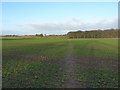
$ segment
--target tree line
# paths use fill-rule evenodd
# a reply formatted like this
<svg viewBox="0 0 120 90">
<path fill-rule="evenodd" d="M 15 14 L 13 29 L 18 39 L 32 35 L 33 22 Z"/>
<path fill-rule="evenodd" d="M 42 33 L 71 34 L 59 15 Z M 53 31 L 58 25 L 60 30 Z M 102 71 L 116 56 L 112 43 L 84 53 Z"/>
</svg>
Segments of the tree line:
<svg viewBox="0 0 120 90">
<path fill-rule="evenodd" d="M 110 29 L 108 30 L 95 30 L 87 31 L 83 31 L 69 32 L 67 33 L 67 37 L 70 38 L 118 38 L 118 34 L 120 29 Z"/>
<path fill-rule="evenodd" d="M 98 30 L 84 31 L 80 31 L 68 32 L 67 34 L 61 35 L 49 35 L 43 34 L 45 35 L 41 34 L 29 35 L 24 35 L 22 36 L 31 37 L 37 37 L 37 38 L 41 37 L 39 38 L 43 37 L 52 38 L 50 37 L 55 38 L 119 38 L 120 30 L 120 29 L 109 29 L 105 30 Z M 20 37 L 20 35 L 3 35 L 3 37 Z"/>
</svg>

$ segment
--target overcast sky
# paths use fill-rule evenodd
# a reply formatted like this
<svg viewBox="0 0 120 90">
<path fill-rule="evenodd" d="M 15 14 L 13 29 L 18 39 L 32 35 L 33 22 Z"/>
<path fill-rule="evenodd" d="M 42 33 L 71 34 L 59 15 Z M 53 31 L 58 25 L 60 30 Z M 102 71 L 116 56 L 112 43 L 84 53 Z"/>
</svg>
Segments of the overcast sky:
<svg viewBox="0 0 120 90">
<path fill-rule="evenodd" d="M 70 31 L 84 30 L 88 30 L 103 29 L 117 28 L 118 24 L 117 25 L 118 19 L 118 3 L 116 2 L 73 2 L 5 2 L 1 4 L 3 5 L 2 9 L 3 29 L 3 35 L 8 34 L 15 34 L 20 35 L 41 33 L 49 35 L 50 34 L 65 34 Z"/>
</svg>

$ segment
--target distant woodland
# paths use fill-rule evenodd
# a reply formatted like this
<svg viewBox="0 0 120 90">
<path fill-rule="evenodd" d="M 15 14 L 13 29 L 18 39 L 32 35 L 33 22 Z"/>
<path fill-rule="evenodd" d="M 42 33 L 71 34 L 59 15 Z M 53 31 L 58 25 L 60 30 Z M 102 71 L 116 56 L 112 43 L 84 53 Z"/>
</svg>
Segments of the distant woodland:
<svg viewBox="0 0 120 90">
<path fill-rule="evenodd" d="M 118 34 L 120 29 L 110 29 L 108 30 L 97 30 L 87 31 L 83 31 L 69 32 L 67 33 L 67 37 L 70 38 L 118 38 Z"/>
<path fill-rule="evenodd" d="M 32 38 L 119 38 L 120 30 L 120 29 L 108 29 L 106 30 L 97 30 L 83 31 L 77 31 L 71 32 L 73 31 L 66 33 L 68 34 L 60 35 L 49 35 L 43 34 L 45 35 L 42 34 L 28 35 L 21 36 L 19 35 L 20 36 L 16 35 L 3 35 L 3 37 L 17 37 Z"/>
</svg>

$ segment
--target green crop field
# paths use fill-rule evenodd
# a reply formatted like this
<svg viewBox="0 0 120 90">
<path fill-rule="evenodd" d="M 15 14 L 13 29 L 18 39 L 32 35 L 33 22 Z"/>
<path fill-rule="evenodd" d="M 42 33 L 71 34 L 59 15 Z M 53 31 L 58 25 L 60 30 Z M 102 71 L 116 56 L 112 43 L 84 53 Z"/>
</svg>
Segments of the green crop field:
<svg viewBox="0 0 120 90">
<path fill-rule="evenodd" d="M 46 39 L 39 38 L 34 39 L 10 38 L 3 38 L 2 43 L 2 74 L 2 84 L 3 88 L 67 88 L 71 87 L 76 88 L 74 87 L 81 88 L 97 88 L 95 87 L 104 88 L 102 87 L 109 88 L 117 88 L 118 86 L 118 39 Z"/>
</svg>

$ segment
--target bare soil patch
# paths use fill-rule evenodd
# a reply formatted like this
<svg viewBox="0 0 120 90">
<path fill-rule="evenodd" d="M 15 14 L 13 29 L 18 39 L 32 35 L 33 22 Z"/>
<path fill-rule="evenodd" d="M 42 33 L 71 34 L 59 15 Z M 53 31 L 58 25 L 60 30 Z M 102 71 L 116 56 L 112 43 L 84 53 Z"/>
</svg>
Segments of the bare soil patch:
<svg viewBox="0 0 120 90">
<path fill-rule="evenodd" d="M 77 64 L 81 65 L 81 67 L 86 67 L 97 68 L 111 70 L 116 70 L 117 72 L 118 68 L 118 58 L 113 58 L 103 57 L 99 57 L 85 56 L 73 56 L 76 61 Z"/>
<path fill-rule="evenodd" d="M 34 62 L 32 61 L 37 62 L 35 61 L 40 62 L 48 62 L 57 64 L 61 64 L 61 61 L 57 59 L 53 58 L 51 58 L 51 56 L 42 55 L 38 54 L 30 55 L 16 54 L 3 54 L 2 56 L 4 60 L 17 60 L 26 61 L 30 61 Z"/>
</svg>

